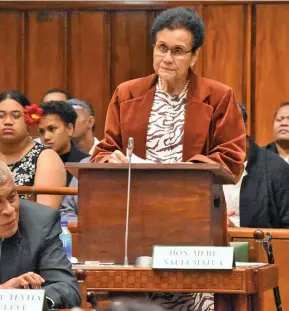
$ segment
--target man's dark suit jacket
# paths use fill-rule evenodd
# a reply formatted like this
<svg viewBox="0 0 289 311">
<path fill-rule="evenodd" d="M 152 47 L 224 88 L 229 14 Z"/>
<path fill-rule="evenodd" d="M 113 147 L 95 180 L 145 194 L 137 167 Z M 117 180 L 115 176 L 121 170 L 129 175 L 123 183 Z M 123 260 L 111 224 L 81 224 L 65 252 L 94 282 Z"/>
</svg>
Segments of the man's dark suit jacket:
<svg viewBox="0 0 289 311">
<path fill-rule="evenodd" d="M 289 165 L 277 155 L 260 147 L 250 138 L 250 150 L 246 170 L 248 174 L 243 178 L 240 193 L 240 227 L 253 227 L 282 228 L 289 228 Z"/>
<path fill-rule="evenodd" d="M 271 151 L 277 154 L 278 154 L 278 152 L 277 147 L 275 142 L 272 142 L 263 147 L 265 149 L 269 151 Z"/>
<path fill-rule="evenodd" d="M 60 220 L 60 214 L 58 210 L 26 200 L 20 199 L 19 216 L 19 226 L 18 230 L 11 238 L 5 239 L 2 244 L 2 253 L 0 263 L 0 283 L 4 283 L 10 279 L 21 275 L 28 272 L 33 272 L 42 276 L 45 280 L 43 287 L 46 292 L 46 296 L 53 300 L 56 308 L 68 308 L 80 305 L 80 299 L 77 281 L 73 274 L 70 263 L 65 254 L 59 235 L 61 233 Z"/>
</svg>

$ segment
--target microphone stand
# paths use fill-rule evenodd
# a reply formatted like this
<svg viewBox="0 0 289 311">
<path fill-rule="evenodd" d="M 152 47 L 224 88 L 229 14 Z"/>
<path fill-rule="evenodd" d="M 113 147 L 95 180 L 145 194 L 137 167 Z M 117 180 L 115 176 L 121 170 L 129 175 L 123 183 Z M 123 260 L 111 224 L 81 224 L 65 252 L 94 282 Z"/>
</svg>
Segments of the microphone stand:
<svg viewBox="0 0 289 311">
<path fill-rule="evenodd" d="M 127 197 L 126 216 L 125 235 L 125 249 L 124 266 L 128 266 L 128 231 L 129 221 L 130 203 L 130 199 L 131 179 L 131 159 L 134 145 L 134 141 L 132 137 L 129 138 L 128 147 L 128 180 Z"/>
</svg>

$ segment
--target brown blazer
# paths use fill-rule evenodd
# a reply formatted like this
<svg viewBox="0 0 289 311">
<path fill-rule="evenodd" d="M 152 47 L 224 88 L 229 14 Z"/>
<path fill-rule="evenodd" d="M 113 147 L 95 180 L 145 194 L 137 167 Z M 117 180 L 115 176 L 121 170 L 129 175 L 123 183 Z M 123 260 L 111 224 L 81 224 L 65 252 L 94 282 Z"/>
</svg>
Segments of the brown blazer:
<svg viewBox="0 0 289 311">
<path fill-rule="evenodd" d="M 235 176 L 239 175 L 245 156 L 246 145 L 245 126 L 240 111 L 236 103 L 233 90 L 227 86 L 216 81 L 202 78 L 190 71 L 185 119 L 183 143 L 183 161 L 214 163 L 219 163 Z M 104 139 L 96 146 L 91 158 L 91 162 L 106 162 L 112 152 L 120 149 L 125 155 L 129 136 L 134 138 L 134 153 L 141 158 L 146 159 L 146 140 L 148 123 L 156 89 L 157 75 L 153 74 L 145 77 L 125 82 L 118 86 L 110 102 L 107 113 Z"/>
</svg>

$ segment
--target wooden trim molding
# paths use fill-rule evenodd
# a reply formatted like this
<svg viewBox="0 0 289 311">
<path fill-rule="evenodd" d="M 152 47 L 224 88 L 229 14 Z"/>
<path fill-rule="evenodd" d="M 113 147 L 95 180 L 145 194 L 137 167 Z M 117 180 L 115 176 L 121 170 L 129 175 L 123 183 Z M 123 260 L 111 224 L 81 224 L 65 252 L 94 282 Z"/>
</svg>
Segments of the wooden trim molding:
<svg viewBox="0 0 289 311">
<path fill-rule="evenodd" d="M 28 10 L 35 9 L 39 10 L 48 9 L 62 10 L 69 9 L 119 9 L 117 10 L 126 9 L 160 9 L 168 7 L 177 6 L 188 6 L 202 4 L 223 4 L 227 5 L 238 4 L 268 4 L 289 3 L 287 0 L 283 1 L 263 0 L 255 1 L 257 0 L 210 0 L 188 1 L 180 1 L 170 0 L 166 1 L 160 0 L 153 0 L 149 1 L 145 0 L 139 1 L 130 1 L 121 0 L 117 1 L 0 1 L 0 9 Z"/>
</svg>

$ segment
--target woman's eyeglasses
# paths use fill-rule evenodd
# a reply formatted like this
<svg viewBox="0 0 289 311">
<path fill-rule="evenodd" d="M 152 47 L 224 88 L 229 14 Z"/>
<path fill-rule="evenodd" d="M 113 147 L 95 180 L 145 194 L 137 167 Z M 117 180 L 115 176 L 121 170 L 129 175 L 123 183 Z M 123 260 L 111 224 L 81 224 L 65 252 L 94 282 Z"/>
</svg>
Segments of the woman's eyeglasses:
<svg viewBox="0 0 289 311">
<path fill-rule="evenodd" d="M 0 120 L 4 120 L 8 117 L 6 116 L 10 116 L 10 118 L 14 120 L 18 120 L 23 116 L 23 112 L 19 110 L 15 110 L 15 111 L 8 112 L 4 111 L 0 111 Z"/>
<path fill-rule="evenodd" d="M 155 44 L 154 47 L 155 52 L 157 55 L 164 56 L 170 51 L 171 51 L 172 56 L 177 58 L 181 58 L 185 57 L 185 55 L 191 52 L 192 52 L 192 50 L 186 51 L 180 47 L 177 47 L 169 48 L 164 44 Z"/>
</svg>

